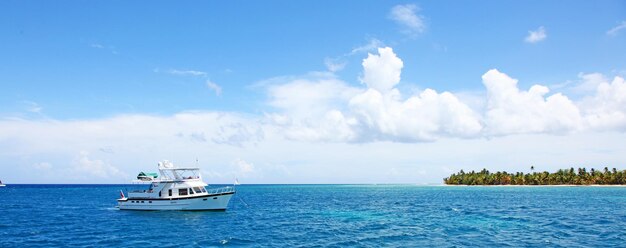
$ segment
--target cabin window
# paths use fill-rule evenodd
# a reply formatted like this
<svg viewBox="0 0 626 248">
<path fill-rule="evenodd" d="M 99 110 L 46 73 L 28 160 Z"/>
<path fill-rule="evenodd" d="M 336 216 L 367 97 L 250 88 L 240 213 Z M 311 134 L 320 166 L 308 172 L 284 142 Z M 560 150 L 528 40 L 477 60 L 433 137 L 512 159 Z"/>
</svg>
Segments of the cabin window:
<svg viewBox="0 0 626 248">
<path fill-rule="evenodd" d="M 203 193 L 206 193 L 207 192 L 205 188 L 203 186 L 201 189 Z"/>
<path fill-rule="evenodd" d="M 144 203 L 144 201 L 141 201 L 141 203 Z"/>
<path fill-rule="evenodd" d="M 189 193 L 190 194 L 194 194 L 194 190 L 193 192 L 192 188 L 190 188 L 188 189 Z"/>
<path fill-rule="evenodd" d="M 194 193 L 202 193 L 202 191 L 200 187 L 195 187 L 192 189 L 196 192 Z"/>
<path fill-rule="evenodd" d="M 179 193 L 178 191 L 179 196 L 187 195 L 188 193 L 187 188 L 183 188 L 185 189 L 179 189 Z"/>
<path fill-rule="evenodd" d="M 152 201 L 149 201 L 149 203 L 152 203 Z"/>
<path fill-rule="evenodd" d="M 169 196 L 172 196 L 172 189 L 169 189 L 168 192 Z"/>
</svg>

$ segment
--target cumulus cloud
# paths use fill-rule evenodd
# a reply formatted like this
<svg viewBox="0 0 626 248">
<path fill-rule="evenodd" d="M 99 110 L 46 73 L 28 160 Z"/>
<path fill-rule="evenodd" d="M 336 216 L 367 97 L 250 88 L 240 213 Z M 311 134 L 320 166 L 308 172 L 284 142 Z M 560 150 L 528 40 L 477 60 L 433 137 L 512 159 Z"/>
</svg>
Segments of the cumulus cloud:
<svg viewBox="0 0 626 248">
<path fill-rule="evenodd" d="M 496 69 L 493 69 L 482 75 L 483 83 L 487 90 L 488 96 L 487 110 L 485 118 L 488 133 L 494 135 L 501 135 L 521 133 L 536 133 L 551 132 L 562 133 L 576 130 L 580 128 L 581 118 L 579 111 L 576 105 L 564 95 L 558 93 L 545 97 L 550 91 L 547 87 L 539 85 L 534 85 L 527 91 L 520 91 L 517 85 L 518 80 L 512 78 Z"/>
<path fill-rule="evenodd" d="M 267 116 L 270 121 L 280 127 L 287 138 L 297 140 L 345 142 L 369 142 L 377 140 L 385 140 L 406 142 L 417 141 L 431 141 L 443 136 L 455 136 L 468 137 L 478 134 L 482 128 L 478 115 L 449 92 L 438 93 L 434 90 L 428 89 L 418 94 L 405 99 L 395 87 L 399 83 L 403 64 L 390 47 L 378 48 L 378 54 L 369 54 L 363 61 L 363 76 L 360 80 L 366 85 L 365 89 L 350 87 L 344 82 L 335 78 L 319 78 L 315 80 L 298 79 L 282 85 L 270 87 L 271 104 L 284 112 L 273 114 Z"/>
<path fill-rule="evenodd" d="M 606 34 L 612 36 L 616 36 L 622 30 L 626 29 L 626 21 L 622 21 L 620 24 L 612 28 L 606 32 Z"/>
<path fill-rule="evenodd" d="M 279 110 L 265 116 L 267 121 L 281 130 L 286 138 L 294 140 L 342 142 L 362 142 L 383 141 L 406 142 L 432 141 L 445 137 L 458 137 L 465 138 L 503 136 L 515 134 L 565 134 L 588 130 L 620 130 L 625 127 L 624 116 L 625 111 L 623 78 L 617 77 L 611 82 L 601 74 L 581 74 L 582 83 L 572 87 L 588 96 L 582 101 L 575 101 L 560 92 L 552 93 L 548 87 L 536 84 L 526 90 L 520 89 L 517 80 L 495 69 L 487 71 L 482 77 L 485 93 L 475 94 L 462 94 L 426 89 L 405 97 L 396 86 L 400 83 L 403 62 L 389 47 L 379 48 L 377 54 L 369 54 L 363 61 L 363 75 L 360 79 L 366 88 L 353 87 L 334 77 L 320 77 L 316 79 L 295 79 L 283 84 L 278 83 L 269 88 L 270 104 Z"/>
<path fill-rule="evenodd" d="M 397 5 L 392 8 L 389 14 L 389 18 L 396 22 L 404 28 L 404 32 L 412 36 L 416 35 L 425 31 L 426 27 L 423 16 L 416 14 L 420 10 L 417 5 L 413 4 L 407 4 L 405 5 Z"/>
<path fill-rule="evenodd" d="M 493 156 L 514 161 L 520 158 L 504 156 L 510 151 L 502 147 L 523 143 L 540 154 L 556 144 L 568 146 L 568 155 L 559 161 L 571 161 L 571 153 L 583 159 L 595 156 L 593 151 L 584 150 L 590 140 L 602 139 L 604 148 L 617 156 L 613 162 L 618 162 L 624 149 L 619 145 L 626 131 L 626 81 L 620 77 L 611 78 L 595 73 L 580 75 L 580 83 L 574 87 L 584 88 L 584 98 L 572 100 L 561 93 L 553 93 L 545 86 L 537 85 L 521 90 L 517 80 L 493 68 L 481 76 L 487 92 L 466 97 L 461 94 L 426 89 L 405 96 L 398 88 L 399 79 L 389 81 L 382 89 L 374 82 L 353 86 L 329 74 L 318 73 L 299 77 L 283 77 L 274 79 L 262 85 L 267 89 L 269 109 L 262 115 L 214 112 L 184 112 L 166 116 L 134 114 L 86 120 L 22 119 L 0 119 L 0 164 L 26 168 L 15 171 L 23 174 L 24 182 L 33 182 L 29 174 L 33 168 L 46 169 L 51 173 L 37 178 L 51 182 L 69 174 L 74 182 L 127 182 L 136 172 L 154 169 L 148 166 L 161 159 L 176 161 L 210 161 L 203 170 L 209 177 L 221 183 L 230 183 L 238 176 L 246 178 L 246 182 L 288 182 L 292 183 L 359 182 L 353 171 L 362 168 L 357 174 L 360 178 L 379 178 L 376 172 L 390 170 L 379 165 L 388 163 L 401 164 L 418 156 L 431 158 L 431 164 L 449 165 L 460 160 L 449 158 L 449 154 L 464 154 L 463 161 L 474 161 L 476 154 L 484 150 L 500 150 L 494 155 L 478 160 L 501 164 L 502 159 L 494 162 Z M 407 171 L 433 171 L 427 168 L 410 169 L 394 167 L 405 180 L 414 180 L 417 174 L 407 175 Z M 397 144 L 436 141 L 425 151 L 416 148 L 421 146 Z M 381 150 L 394 150 L 390 154 L 371 153 Z M 474 98 L 485 98 L 472 104 L 466 102 Z M 544 158 L 552 164 L 554 155 Z M 242 154 L 246 154 L 246 160 L 236 159 Z M 338 171 L 331 175 L 319 171 Z M 551 134 L 568 134 L 555 138 Z M 575 140 L 575 145 L 562 140 Z M 385 57 L 378 52 L 376 59 Z M 476 107 L 482 101 L 485 107 Z"/>
<path fill-rule="evenodd" d="M 596 90 L 595 95 L 584 98 L 580 105 L 580 107 L 585 117 L 586 124 L 592 128 L 600 130 L 626 130 L 626 83 L 623 77 L 616 77 L 611 81 L 604 77 L 596 74 L 582 76 L 586 79 L 585 83 L 591 85 L 596 85 Z"/>
<path fill-rule="evenodd" d="M 374 89 L 369 89 L 368 91 L 351 99 L 350 103 L 351 109 L 367 129 L 363 133 L 364 137 L 375 140 L 410 141 L 431 141 L 443 136 L 459 136 L 464 137 L 476 135 L 482 127 L 475 113 L 452 94 L 448 92 L 438 93 L 431 89 L 424 90 L 419 95 L 413 96 L 403 101 L 397 90 L 384 94 Z"/>
<path fill-rule="evenodd" d="M 362 64 L 364 69 L 362 81 L 369 87 L 367 91 L 352 98 L 349 103 L 350 109 L 354 115 L 365 128 L 362 132 L 364 136 L 371 136 L 376 139 L 408 141 L 432 140 L 441 135 L 450 135 L 471 136 L 480 131 L 482 127 L 473 111 L 449 92 L 438 93 L 434 90 L 428 89 L 403 101 L 401 94 L 395 87 L 400 81 L 403 60 L 399 59 L 390 47 L 378 48 L 379 55 L 369 54 Z"/>
<path fill-rule="evenodd" d="M 523 40 L 528 43 L 536 43 L 545 40 L 547 37 L 546 29 L 542 26 L 535 30 L 528 31 L 528 36 Z"/>
<path fill-rule="evenodd" d="M 364 90 L 349 86 L 344 82 L 329 74 L 316 74 L 294 79 L 285 78 L 285 81 L 274 81 L 272 85 L 268 86 L 269 104 L 280 112 L 265 115 L 265 120 L 281 129 L 286 138 L 293 140 L 304 140 L 317 141 L 322 140 L 339 142 L 349 140 L 354 136 L 350 126 L 354 122 L 342 114 L 340 110 L 345 110 L 348 100 Z"/>
<path fill-rule="evenodd" d="M 403 67 L 403 63 L 401 59 L 397 57 L 392 48 L 388 47 L 378 49 L 378 55 L 369 53 L 367 58 L 363 60 L 362 64 L 363 68 L 363 76 L 361 79 L 362 83 L 366 84 L 368 88 L 372 88 L 382 92 L 386 92 L 395 87 L 400 81 L 401 71 Z"/>
</svg>

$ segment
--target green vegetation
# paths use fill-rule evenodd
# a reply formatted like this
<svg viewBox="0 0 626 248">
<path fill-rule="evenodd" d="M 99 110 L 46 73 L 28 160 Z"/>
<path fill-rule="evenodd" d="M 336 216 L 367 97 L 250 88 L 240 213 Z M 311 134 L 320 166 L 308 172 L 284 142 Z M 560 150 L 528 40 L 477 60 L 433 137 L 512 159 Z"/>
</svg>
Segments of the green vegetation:
<svg viewBox="0 0 626 248">
<path fill-rule="evenodd" d="M 462 170 L 459 173 L 453 174 L 449 177 L 444 179 L 444 183 L 450 185 L 589 185 L 593 184 L 604 185 L 619 185 L 626 184 L 626 170 L 618 170 L 614 168 L 610 171 L 606 166 L 603 171 L 592 169 L 588 172 L 586 168 L 579 168 L 576 170 L 572 168 L 565 170 L 561 169 L 554 173 L 550 173 L 546 171 L 542 172 L 534 172 L 534 167 L 531 167 L 532 173 L 524 173 L 520 172 L 514 173 L 500 172 L 492 173 L 485 169 L 479 172 L 472 171 L 467 173 Z"/>
</svg>

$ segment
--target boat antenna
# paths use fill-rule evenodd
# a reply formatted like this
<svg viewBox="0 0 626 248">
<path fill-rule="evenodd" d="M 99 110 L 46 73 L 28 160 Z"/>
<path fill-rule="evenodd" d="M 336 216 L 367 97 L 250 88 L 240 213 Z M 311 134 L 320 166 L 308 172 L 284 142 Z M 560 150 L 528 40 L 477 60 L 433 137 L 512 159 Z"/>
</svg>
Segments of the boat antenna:
<svg viewBox="0 0 626 248">
<path fill-rule="evenodd" d="M 235 197 L 239 198 L 240 201 L 247 207 L 249 207 L 249 205 L 240 195 L 236 194 Z M 240 183 L 238 179 L 239 178 L 235 178 L 235 180 L 233 184 L 233 189 L 236 189 L 236 186 L 239 185 L 240 185 Z"/>
</svg>

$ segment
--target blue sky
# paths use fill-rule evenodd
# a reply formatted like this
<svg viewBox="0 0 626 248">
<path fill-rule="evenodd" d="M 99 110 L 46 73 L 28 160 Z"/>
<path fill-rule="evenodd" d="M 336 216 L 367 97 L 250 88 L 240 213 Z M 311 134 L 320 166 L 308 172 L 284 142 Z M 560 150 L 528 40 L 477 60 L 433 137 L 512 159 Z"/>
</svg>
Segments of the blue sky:
<svg viewBox="0 0 626 248">
<path fill-rule="evenodd" d="M 30 169 L 69 172 L 69 182 L 85 182 L 93 179 L 80 177 L 92 170 L 98 182 L 123 182 L 139 170 L 149 170 L 154 161 L 169 159 L 185 164 L 201 156 L 209 179 L 224 183 L 237 176 L 254 183 L 372 183 L 437 183 L 445 175 L 460 168 L 521 170 L 535 163 L 551 170 L 567 165 L 618 166 L 624 162 L 625 100 L 622 81 L 626 73 L 626 4 L 622 1 L 479 1 L 347 1 L 167 2 L 1 1 L 0 6 L 0 117 L 1 179 L 19 182 L 64 182 L 53 176 L 28 179 Z M 548 140 L 554 145 L 568 143 L 557 158 L 538 149 Z M 462 155 L 456 160 L 445 155 L 448 147 Z M 499 150 L 502 144 L 514 144 L 500 153 L 478 152 Z M 522 158 L 500 158 L 523 150 Z M 601 144 L 586 147 L 590 140 Z M 483 149 L 468 154 L 475 146 Z M 367 59 L 373 67 L 363 66 Z"/>
</svg>

